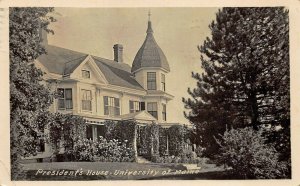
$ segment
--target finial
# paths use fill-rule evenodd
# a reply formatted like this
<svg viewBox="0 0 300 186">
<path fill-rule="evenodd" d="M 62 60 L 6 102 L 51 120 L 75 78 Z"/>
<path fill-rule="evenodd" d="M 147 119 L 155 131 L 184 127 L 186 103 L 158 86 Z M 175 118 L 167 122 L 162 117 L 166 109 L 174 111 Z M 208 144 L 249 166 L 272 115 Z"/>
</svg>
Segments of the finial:
<svg viewBox="0 0 300 186">
<path fill-rule="evenodd" d="M 154 33 L 153 32 L 150 18 L 151 17 L 151 13 L 149 9 L 148 16 L 148 25 L 147 32 L 145 33 L 150 34 Z"/>
<path fill-rule="evenodd" d="M 152 21 L 150 20 L 151 16 L 151 12 L 149 8 L 148 15 L 148 21 Z"/>
</svg>

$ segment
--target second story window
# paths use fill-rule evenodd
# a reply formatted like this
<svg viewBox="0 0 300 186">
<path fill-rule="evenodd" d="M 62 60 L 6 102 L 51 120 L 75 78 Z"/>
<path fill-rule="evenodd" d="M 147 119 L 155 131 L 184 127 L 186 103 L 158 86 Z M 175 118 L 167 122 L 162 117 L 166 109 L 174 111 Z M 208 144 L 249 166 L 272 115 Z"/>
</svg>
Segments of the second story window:
<svg viewBox="0 0 300 186">
<path fill-rule="evenodd" d="M 165 78 L 165 74 L 161 74 L 161 87 L 162 91 L 165 91 L 166 89 Z"/>
<path fill-rule="evenodd" d="M 149 113 L 154 117 L 157 119 L 158 119 L 157 104 L 156 102 L 151 102 L 147 103 L 147 109 L 148 113 Z"/>
<path fill-rule="evenodd" d="M 86 79 L 90 79 L 90 71 L 86 70 L 82 70 L 82 77 Z"/>
<path fill-rule="evenodd" d="M 73 108 L 72 95 L 72 89 L 70 88 L 65 88 L 67 89 L 61 88 L 59 88 L 57 89 L 58 93 L 58 109 L 71 109 Z"/>
<path fill-rule="evenodd" d="M 140 102 L 138 101 L 129 101 L 130 114 L 131 113 L 139 112 L 141 110 L 140 106 Z"/>
<path fill-rule="evenodd" d="M 166 104 L 162 104 L 162 116 L 164 121 L 166 121 L 167 116 L 166 111 Z"/>
<path fill-rule="evenodd" d="M 156 90 L 156 72 L 147 72 L 147 89 L 150 90 Z"/>
<path fill-rule="evenodd" d="M 119 99 L 117 98 L 112 97 L 104 96 L 104 115 L 107 115 L 116 116 L 120 115 L 120 106 Z"/>
<path fill-rule="evenodd" d="M 91 90 L 86 90 L 82 89 L 81 91 L 82 95 L 82 110 L 87 111 L 92 111 L 92 97 Z"/>
</svg>

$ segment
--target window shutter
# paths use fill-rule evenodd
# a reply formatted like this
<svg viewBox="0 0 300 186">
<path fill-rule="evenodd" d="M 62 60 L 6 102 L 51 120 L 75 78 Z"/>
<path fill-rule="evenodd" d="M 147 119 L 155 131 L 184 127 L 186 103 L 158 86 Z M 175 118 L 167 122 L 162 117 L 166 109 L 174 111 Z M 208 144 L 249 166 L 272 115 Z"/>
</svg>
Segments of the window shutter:
<svg viewBox="0 0 300 186">
<path fill-rule="evenodd" d="M 115 99 L 114 102 L 115 105 L 113 106 L 118 107 L 120 106 L 119 102 L 119 98 L 113 98 Z"/>
<path fill-rule="evenodd" d="M 140 105 L 141 111 L 145 110 L 145 102 L 140 102 Z"/>
<path fill-rule="evenodd" d="M 66 109 L 72 109 L 73 108 L 72 95 L 72 89 L 65 89 L 65 99 Z"/>
<path fill-rule="evenodd" d="M 65 91 L 65 95 L 67 100 L 72 100 L 72 89 L 66 89 Z"/>
<path fill-rule="evenodd" d="M 129 101 L 129 106 L 130 110 L 133 110 L 134 109 L 134 105 L 133 101 Z"/>
<path fill-rule="evenodd" d="M 109 115 L 108 104 L 108 97 L 106 96 L 102 97 L 104 98 L 104 115 Z"/>
<path fill-rule="evenodd" d="M 64 98 L 64 89 L 63 88 L 59 88 L 57 89 L 58 95 L 59 98 Z"/>
<path fill-rule="evenodd" d="M 102 97 L 104 98 L 104 105 L 108 105 L 108 97 L 106 96 Z"/>
</svg>

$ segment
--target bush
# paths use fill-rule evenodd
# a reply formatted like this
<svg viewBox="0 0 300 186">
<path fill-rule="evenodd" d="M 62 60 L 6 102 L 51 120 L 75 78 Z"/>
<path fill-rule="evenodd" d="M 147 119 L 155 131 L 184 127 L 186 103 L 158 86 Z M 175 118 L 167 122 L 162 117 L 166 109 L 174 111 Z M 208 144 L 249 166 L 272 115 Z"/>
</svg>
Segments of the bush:
<svg viewBox="0 0 300 186">
<path fill-rule="evenodd" d="M 111 140 L 107 140 L 104 138 L 100 136 L 99 142 L 97 143 L 95 143 L 95 156 L 100 158 L 101 161 L 112 162 L 130 162 L 134 161 L 134 151 L 132 148 L 128 147 L 127 146 L 127 141 L 122 142 L 115 139 Z"/>
<path fill-rule="evenodd" d="M 231 167 L 235 175 L 240 178 L 256 179 L 267 178 L 286 178 L 287 167 L 286 163 L 279 161 L 279 153 L 275 149 L 273 144 L 266 144 L 266 138 L 262 135 L 263 131 L 262 130 L 256 131 L 249 127 L 248 128 L 227 130 L 221 137 L 221 140 L 215 139 L 220 146 L 220 154 L 216 156 L 216 161 L 220 164 L 225 164 Z"/>
<path fill-rule="evenodd" d="M 78 161 L 92 161 L 113 162 L 130 162 L 134 161 L 134 150 L 127 145 L 127 141 L 122 142 L 116 139 L 108 140 L 100 136 L 100 137 L 99 141 L 94 142 L 94 141 L 86 139 L 82 140 L 80 140 L 76 143 L 75 144 L 74 149 L 75 159 Z"/>
<path fill-rule="evenodd" d="M 78 161 L 94 161 L 94 154 L 93 143 L 95 143 L 91 140 L 85 139 L 81 140 L 77 140 L 79 141 L 75 143 L 74 148 L 75 159 Z"/>
</svg>

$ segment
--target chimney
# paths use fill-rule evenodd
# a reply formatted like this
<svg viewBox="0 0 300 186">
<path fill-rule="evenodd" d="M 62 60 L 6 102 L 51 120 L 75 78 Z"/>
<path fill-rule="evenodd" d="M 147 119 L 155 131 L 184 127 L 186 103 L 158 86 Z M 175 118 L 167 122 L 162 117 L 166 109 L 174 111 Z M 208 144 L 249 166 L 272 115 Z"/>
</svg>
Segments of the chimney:
<svg viewBox="0 0 300 186">
<path fill-rule="evenodd" d="M 120 44 L 116 44 L 113 46 L 114 52 L 114 61 L 119 62 L 123 62 L 123 46 Z"/>
</svg>

